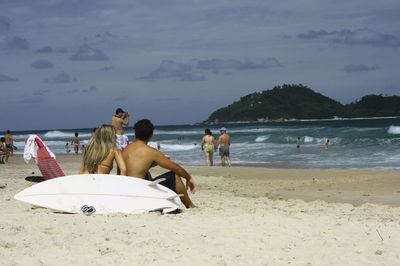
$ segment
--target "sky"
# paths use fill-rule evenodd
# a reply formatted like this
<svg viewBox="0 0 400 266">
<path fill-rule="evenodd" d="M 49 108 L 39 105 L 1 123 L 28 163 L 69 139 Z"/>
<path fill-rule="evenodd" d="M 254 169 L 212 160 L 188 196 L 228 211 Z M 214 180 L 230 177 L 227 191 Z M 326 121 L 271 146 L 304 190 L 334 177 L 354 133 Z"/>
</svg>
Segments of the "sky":
<svg viewBox="0 0 400 266">
<path fill-rule="evenodd" d="M 0 0 L 0 130 L 90 128 L 103 124 L 109 124 L 116 108 L 120 107 L 131 113 L 131 123 L 146 117 L 158 125 L 191 124 L 206 120 L 213 111 L 230 104 L 246 94 L 270 89 L 281 84 L 303 84 L 316 91 L 343 103 L 349 103 L 367 94 L 400 95 L 400 1 L 396 0 L 291 0 L 141 0 Z"/>
</svg>

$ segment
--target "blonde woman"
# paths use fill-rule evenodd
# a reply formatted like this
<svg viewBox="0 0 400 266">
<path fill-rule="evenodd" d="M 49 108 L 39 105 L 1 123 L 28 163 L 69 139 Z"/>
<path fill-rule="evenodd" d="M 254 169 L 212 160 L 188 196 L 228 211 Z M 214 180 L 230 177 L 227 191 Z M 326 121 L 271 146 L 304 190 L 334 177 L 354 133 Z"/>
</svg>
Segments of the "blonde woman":
<svg viewBox="0 0 400 266">
<path fill-rule="evenodd" d="M 121 154 L 120 150 L 116 147 L 116 134 L 115 130 L 112 126 L 108 125 L 102 125 L 96 130 L 91 138 L 88 143 L 83 157 L 83 164 L 80 171 L 80 174 L 108 174 L 111 172 L 113 165 L 113 161 L 115 160 L 119 169 L 121 175 L 126 175 L 126 166 Z"/>
</svg>

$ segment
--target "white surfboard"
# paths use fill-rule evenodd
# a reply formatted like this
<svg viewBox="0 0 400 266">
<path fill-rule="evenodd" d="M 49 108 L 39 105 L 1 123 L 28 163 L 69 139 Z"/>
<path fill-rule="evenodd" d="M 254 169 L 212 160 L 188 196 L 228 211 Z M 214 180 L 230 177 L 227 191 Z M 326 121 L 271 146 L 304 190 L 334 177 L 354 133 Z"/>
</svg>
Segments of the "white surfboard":
<svg viewBox="0 0 400 266">
<path fill-rule="evenodd" d="M 14 196 L 15 199 L 35 205 L 63 212 L 72 213 L 83 213 L 88 214 L 97 213 L 101 214 L 116 213 L 141 213 L 160 210 L 164 213 L 170 212 L 177 209 L 182 205 L 179 196 L 173 191 L 164 186 L 158 184 L 160 181 L 153 182 L 133 177 L 115 175 L 95 174 L 84 174 L 82 175 L 74 175 L 55 178 L 39 183 L 25 189 Z"/>
</svg>

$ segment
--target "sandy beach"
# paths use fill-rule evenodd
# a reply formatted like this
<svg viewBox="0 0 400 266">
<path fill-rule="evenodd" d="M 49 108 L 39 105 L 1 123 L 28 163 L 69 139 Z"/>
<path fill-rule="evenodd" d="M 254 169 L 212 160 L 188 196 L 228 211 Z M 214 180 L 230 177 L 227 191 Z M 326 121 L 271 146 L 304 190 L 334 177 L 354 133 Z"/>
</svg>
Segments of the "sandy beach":
<svg viewBox="0 0 400 266">
<path fill-rule="evenodd" d="M 193 201 L 201 207 L 196 209 L 184 209 L 181 214 L 160 215 L 153 213 L 137 215 L 111 214 L 90 216 L 58 213 L 48 209 L 34 207 L 12 199 L 16 193 L 36 183 L 26 181 L 24 177 L 41 174 L 34 163 L 25 164 L 21 157 L 13 156 L 8 165 L 0 165 L 0 265 L 243 265 L 400 265 L 400 177 L 397 171 L 292 170 L 239 167 L 226 168 L 218 167 L 190 166 L 185 167 L 192 175 L 198 184 L 198 192 L 192 196 Z M 59 156 L 57 160 L 66 174 L 77 174 L 82 156 Z M 153 174 L 163 173 L 162 169 L 155 168 Z"/>
</svg>

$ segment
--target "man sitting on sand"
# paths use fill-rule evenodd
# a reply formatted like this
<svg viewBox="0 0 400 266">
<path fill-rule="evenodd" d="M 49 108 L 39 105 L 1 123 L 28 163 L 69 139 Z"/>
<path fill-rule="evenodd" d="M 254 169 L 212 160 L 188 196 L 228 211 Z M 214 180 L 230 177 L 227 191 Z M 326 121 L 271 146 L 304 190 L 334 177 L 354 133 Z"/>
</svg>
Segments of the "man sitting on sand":
<svg viewBox="0 0 400 266">
<path fill-rule="evenodd" d="M 191 192 L 195 194 L 196 185 L 192 177 L 179 165 L 171 161 L 166 155 L 154 148 L 147 145 L 153 135 L 154 127 L 150 120 L 145 119 L 139 121 L 134 125 L 135 141 L 127 146 L 122 153 L 127 169 L 127 176 L 142 178 L 148 180 L 156 180 L 162 178 L 166 178 L 166 180 L 160 183 L 174 191 L 178 194 L 182 194 L 181 199 L 182 203 L 188 208 L 196 207 L 191 200 L 186 190 L 190 188 Z M 151 168 L 157 166 L 170 170 L 171 171 L 152 179 L 149 170 Z M 186 178 L 186 188 L 185 186 L 181 178 Z"/>
</svg>

